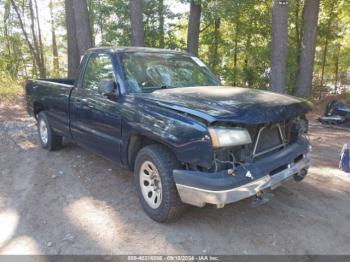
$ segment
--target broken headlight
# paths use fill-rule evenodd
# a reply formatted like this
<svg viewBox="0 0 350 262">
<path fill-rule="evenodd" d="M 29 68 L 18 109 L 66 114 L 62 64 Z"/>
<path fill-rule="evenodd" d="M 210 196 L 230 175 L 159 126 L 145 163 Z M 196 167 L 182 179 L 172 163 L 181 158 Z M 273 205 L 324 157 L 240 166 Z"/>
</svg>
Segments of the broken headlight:
<svg viewBox="0 0 350 262">
<path fill-rule="evenodd" d="M 211 137 L 212 144 L 214 148 L 230 147 L 235 146 L 248 144 L 252 143 L 252 141 L 249 133 L 247 129 L 241 128 L 232 128 L 220 127 L 217 127 L 213 128 L 209 128 L 209 132 Z"/>
</svg>

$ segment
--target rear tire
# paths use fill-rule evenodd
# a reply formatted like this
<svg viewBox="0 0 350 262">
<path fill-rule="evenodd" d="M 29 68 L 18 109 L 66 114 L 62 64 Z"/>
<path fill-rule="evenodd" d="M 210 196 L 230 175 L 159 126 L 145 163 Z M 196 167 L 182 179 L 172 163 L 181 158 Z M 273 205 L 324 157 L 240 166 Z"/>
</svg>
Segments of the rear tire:
<svg viewBox="0 0 350 262">
<path fill-rule="evenodd" d="M 168 149 L 161 145 L 154 144 L 145 147 L 141 149 L 136 158 L 134 172 L 135 181 L 140 202 L 144 210 L 149 217 L 158 222 L 167 222 L 176 218 L 181 215 L 186 205 L 182 203 L 177 191 L 173 176 L 173 170 L 180 165 L 179 164 L 175 157 Z"/>
<path fill-rule="evenodd" d="M 46 115 L 45 112 L 40 112 L 37 117 L 38 123 L 38 132 L 39 140 L 43 148 L 50 151 L 56 150 L 62 147 L 62 136 L 57 135 L 52 129 L 50 125 Z"/>
</svg>

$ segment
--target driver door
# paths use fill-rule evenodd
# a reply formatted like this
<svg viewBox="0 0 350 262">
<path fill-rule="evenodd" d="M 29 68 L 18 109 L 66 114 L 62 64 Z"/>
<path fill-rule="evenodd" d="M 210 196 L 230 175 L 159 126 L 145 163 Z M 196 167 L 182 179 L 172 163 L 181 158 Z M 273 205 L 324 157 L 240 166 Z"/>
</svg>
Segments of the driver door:
<svg viewBox="0 0 350 262">
<path fill-rule="evenodd" d="M 95 152 L 115 162 L 120 163 L 121 134 L 121 123 L 120 104 L 118 101 L 118 90 L 116 90 L 116 98 L 109 98 L 99 93 L 99 85 L 102 80 L 112 80 L 117 84 L 111 56 L 103 53 L 101 54 L 93 54 L 89 57 L 80 85 L 74 91 L 72 98 L 73 103 L 72 107 L 71 128 L 73 138 L 79 145 Z"/>
</svg>

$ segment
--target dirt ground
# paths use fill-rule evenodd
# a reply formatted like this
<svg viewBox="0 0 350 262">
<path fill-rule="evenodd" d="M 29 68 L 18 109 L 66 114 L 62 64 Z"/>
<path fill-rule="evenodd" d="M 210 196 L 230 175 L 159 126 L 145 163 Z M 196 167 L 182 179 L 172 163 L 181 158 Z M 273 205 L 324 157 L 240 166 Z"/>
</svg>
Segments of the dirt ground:
<svg viewBox="0 0 350 262">
<path fill-rule="evenodd" d="M 267 204 L 254 209 L 250 207 L 251 199 L 227 206 L 223 210 L 208 206 L 202 209 L 193 207 L 178 220 L 170 224 L 158 224 L 147 217 L 142 210 L 135 193 L 131 173 L 114 166 L 109 162 L 72 144 L 66 144 L 62 150 L 55 152 L 48 152 L 40 148 L 37 138 L 35 121 L 27 116 L 19 100 L 17 106 L 0 105 L 0 254 L 184 254 L 188 253 L 203 254 L 350 254 L 350 176 L 337 169 L 339 154 L 343 143 L 350 143 L 350 131 L 322 127 L 315 119 L 316 115 L 311 115 L 310 137 L 313 145 L 312 158 L 312 166 L 307 177 L 302 183 L 288 182 L 274 191 L 275 197 Z"/>
</svg>

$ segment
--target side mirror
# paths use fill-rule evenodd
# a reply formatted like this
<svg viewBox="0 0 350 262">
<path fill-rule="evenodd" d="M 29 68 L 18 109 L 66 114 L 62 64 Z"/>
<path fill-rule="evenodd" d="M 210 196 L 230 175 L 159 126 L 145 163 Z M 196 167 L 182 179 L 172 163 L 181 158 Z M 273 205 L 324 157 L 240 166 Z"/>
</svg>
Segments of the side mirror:
<svg viewBox="0 0 350 262">
<path fill-rule="evenodd" d="M 115 98 L 117 95 L 116 85 L 115 81 L 111 80 L 101 80 L 100 83 L 98 90 L 99 93 L 109 98 Z"/>
</svg>

